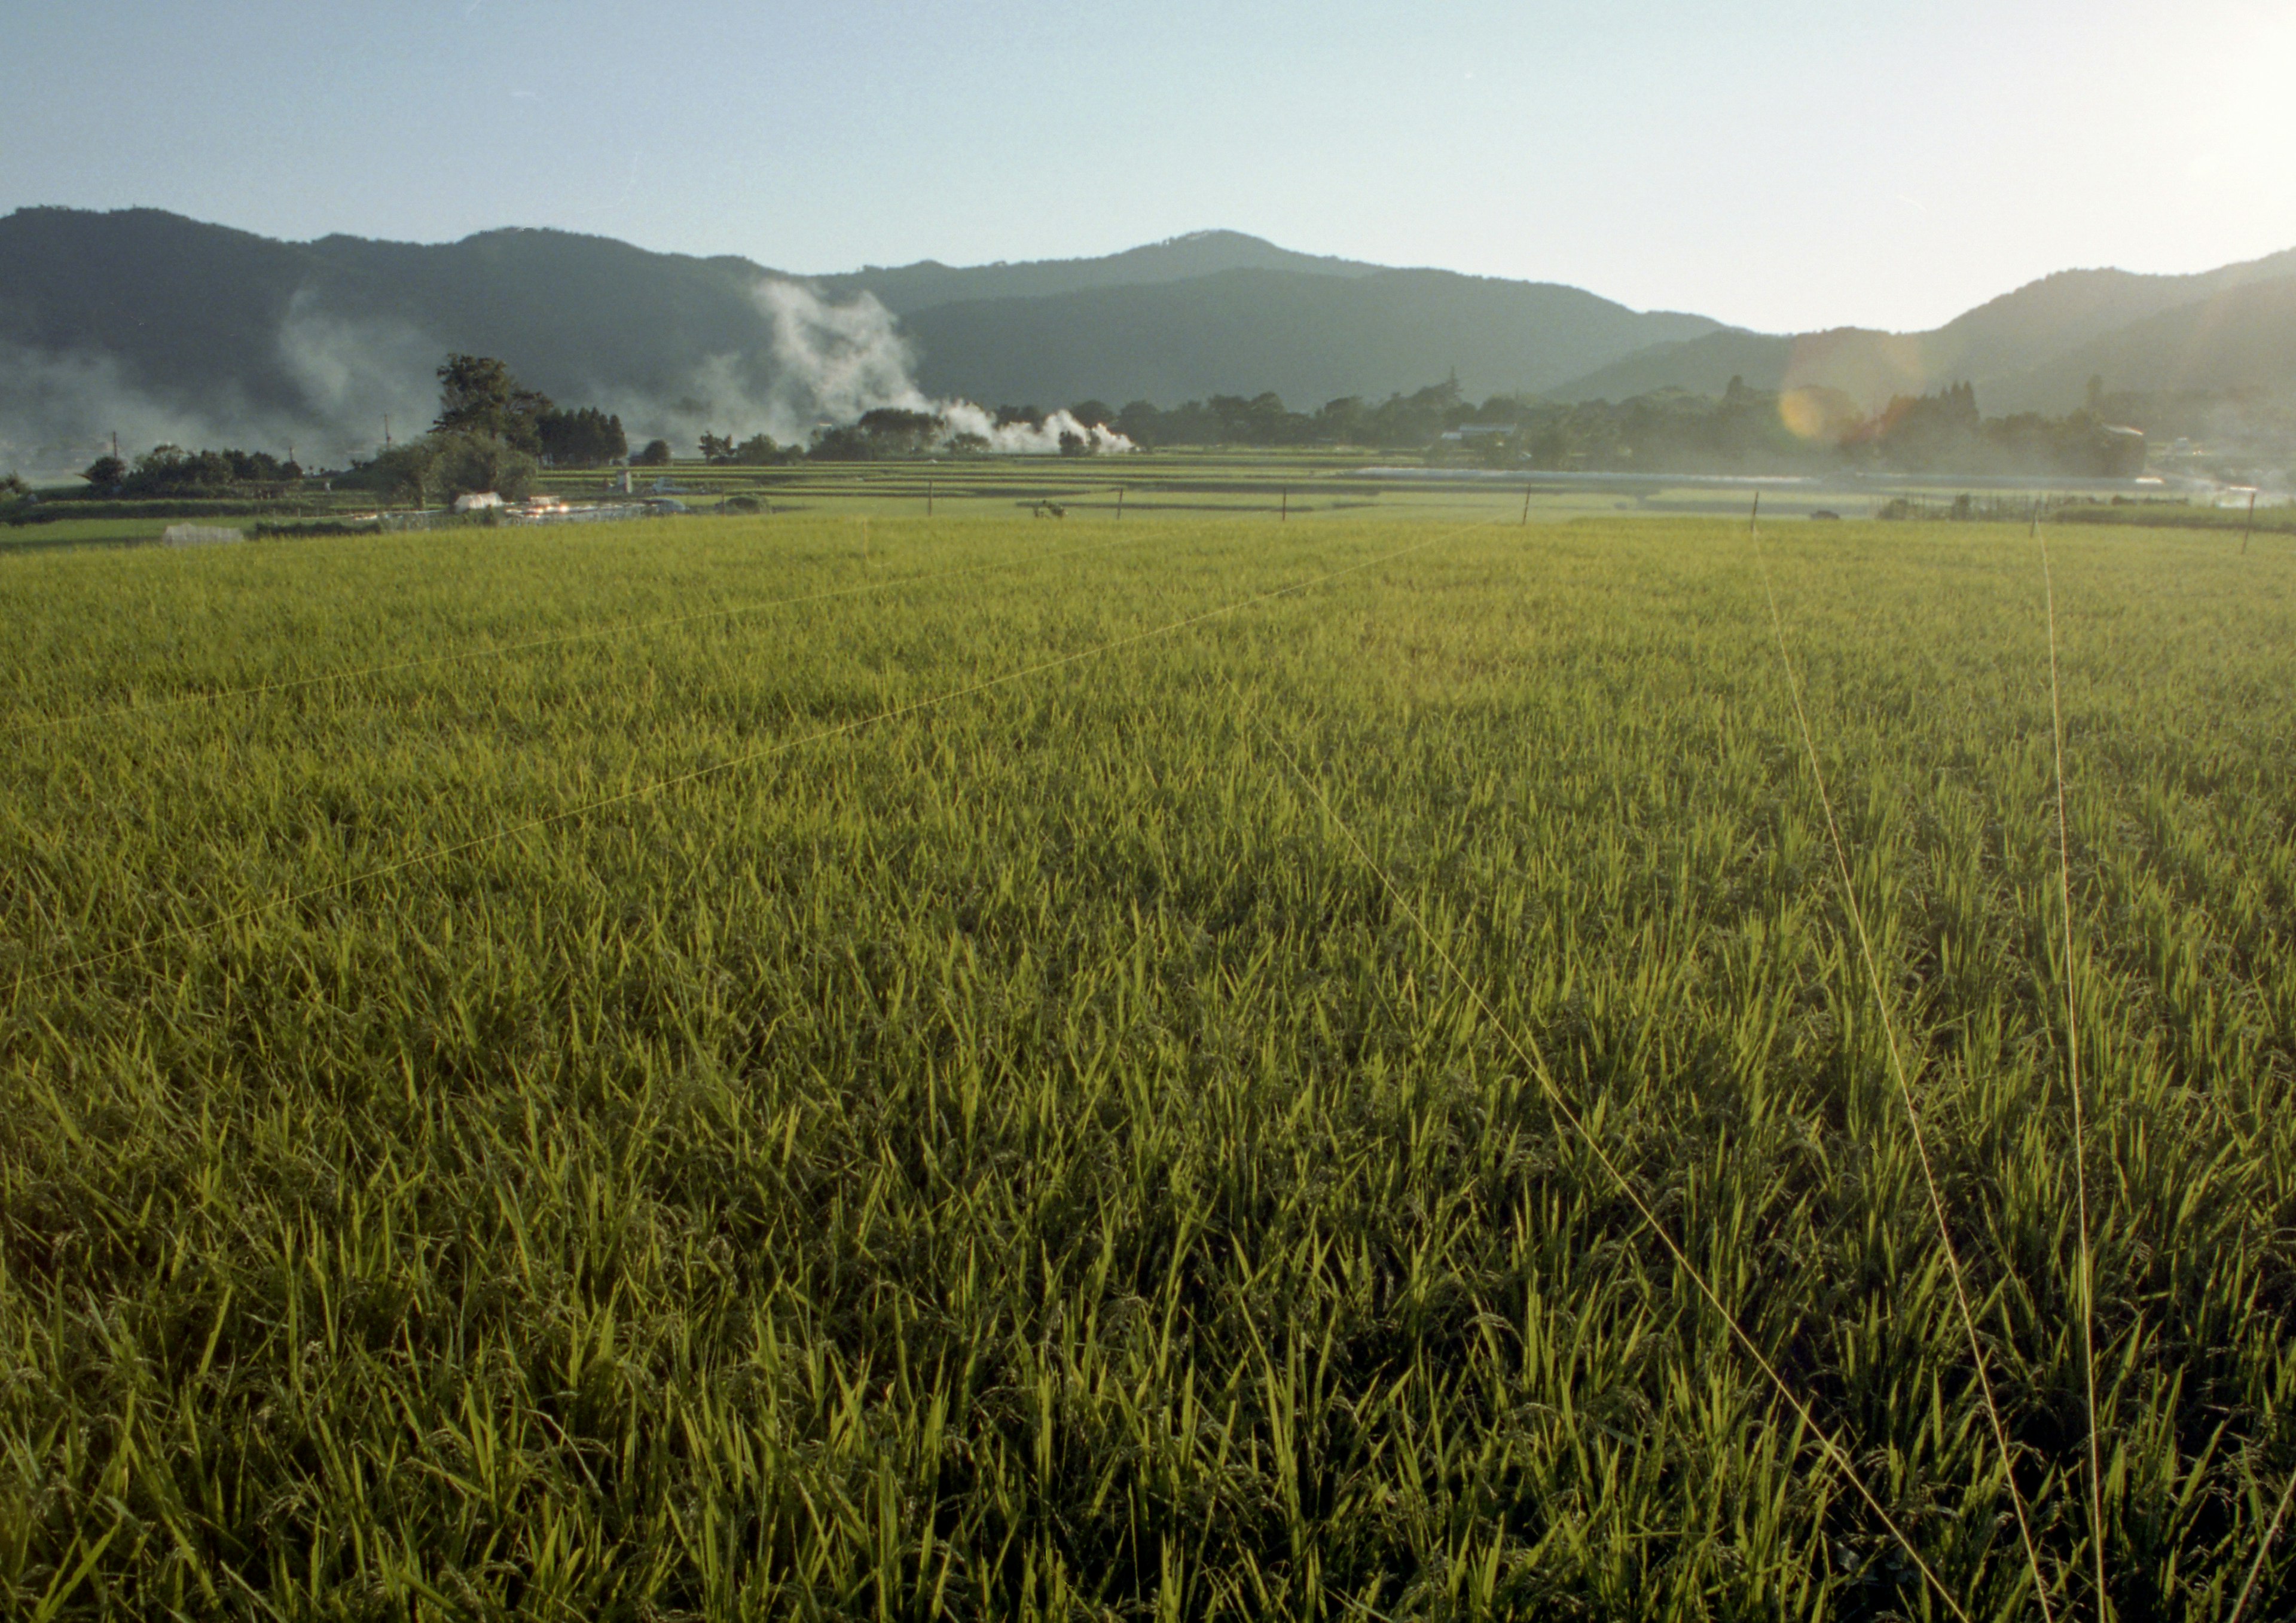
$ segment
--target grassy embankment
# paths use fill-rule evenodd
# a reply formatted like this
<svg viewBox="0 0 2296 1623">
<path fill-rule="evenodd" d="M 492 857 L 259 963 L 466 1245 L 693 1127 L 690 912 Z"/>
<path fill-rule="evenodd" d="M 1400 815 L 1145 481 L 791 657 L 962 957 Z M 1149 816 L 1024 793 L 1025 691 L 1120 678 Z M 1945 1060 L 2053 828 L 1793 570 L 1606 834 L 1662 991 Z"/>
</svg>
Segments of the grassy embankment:
<svg viewBox="0 0 2296 1623">
<path fill-rule="evenodd" d="M 8 560 L 0 807 L 0 1610 L 138 1616 L 1223 1615 L 1946 1616 L 1946 1604 L 1697 1290 L 1707 1281 L 1970 1618 L 2036 1616 L 2024 1557 L 1773 642 L 1758 561 L 1769 559 L 2055 1603 L 2093 1615 L 2046 662 L 2037 558 L 2021 532 L 1982 526 L 1792 526 L 1752 551 L 1742 526 L 1658 521 L 1517 529 L 1503 499 L 1475 526 L 1346 514 L 1128 521 L 783 517 Z M 2226 1618 L 2295 1462 L 2295 826 L 2291 560 L 2199 537 L 2057 535 L 2107 1481 L 2104 1563 L 2122 1617 Z M 2251 1617 L 2296 1602 L 2285 1558 L 2267 1563 Z M 1685 1252 L 1678 1262 L 1600 1162 L 1597 1145 Z"/>
</svg>

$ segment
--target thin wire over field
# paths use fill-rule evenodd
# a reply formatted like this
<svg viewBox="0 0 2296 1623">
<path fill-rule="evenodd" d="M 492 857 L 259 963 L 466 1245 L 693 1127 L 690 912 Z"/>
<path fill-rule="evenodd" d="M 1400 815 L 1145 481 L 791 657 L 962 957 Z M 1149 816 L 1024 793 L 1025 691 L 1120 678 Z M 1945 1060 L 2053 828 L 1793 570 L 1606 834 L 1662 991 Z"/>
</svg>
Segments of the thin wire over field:
<svg viewBox="0 0 2296 1623">
<path fill-rule="evenodd" d="M 1890 1067 L 1911 1132 L 1918 1162 L 1998 1456 L 2002 1475 L 2012 1500 L 2038 1603 L 2046 1623 L 2054 1616 L 2026 1504 L 2014 1479 L 2013 1456 L 1967 1294 L 1964 1274 L 1900 1050 L 1890 1001 L 1883 988 L 1847 854 L 1802 698 L 1800 683 L 1789 651 L 1768 561 L 1758 537 L 1759 495 L 1748 532 L 1761 575 L 1775 640 L 1804 752 L 1818 794 L 1846 906 L 1854 925 L 1863 963 L 1882 1025 Z"/>
<path fill-rule="evenodd" d="M 1535 1037 L 1523 1037 L 1500 1017 L 1478 983 L 1468 976 L 1399 886 L 1334 807 L 1318 782 L 1309 775 L 1283 740 L 1253 711 L 1252 719 L 1357 857 L 1397 905 L 1494 1030 L 1537 1080 L 1550 1102 L 1596 1160 L 1702 1297 L 1711 1307 L 1779 1396 L 1816 1439 L 1831 1464 L 1846 1479 L 1916 1567 L 1944 1605 L 1963 1623 L 1969 1623 L 1968 1614 L 1861 1476 L 1849 1455 L 1763 1351 L 1589 1127 L 1556 1080 Z M 1239 709 L 1249 709 L 1242 693 L 1230 682 Z"/>
<path fill-rule="evenodd" d="M 2030 530 L 2038 547 L 2045 593 L 2059 867 L 2059 900 L 2062 913 L 2068 1079 L 2073 1122 L 2077 1202 L 2079 1281 L 2086 1410 L 2088 1497 L 2099 1620 L 2103 1623 L 2109 1616 L 2103 1550 L 2103 1471 L 2095 1348 L 2094 1266 L 2087 1176 L 2087 1133 L 2081 1080 L 2063 729 L 2053 579 L 2037 504 Z"/>
</svg>

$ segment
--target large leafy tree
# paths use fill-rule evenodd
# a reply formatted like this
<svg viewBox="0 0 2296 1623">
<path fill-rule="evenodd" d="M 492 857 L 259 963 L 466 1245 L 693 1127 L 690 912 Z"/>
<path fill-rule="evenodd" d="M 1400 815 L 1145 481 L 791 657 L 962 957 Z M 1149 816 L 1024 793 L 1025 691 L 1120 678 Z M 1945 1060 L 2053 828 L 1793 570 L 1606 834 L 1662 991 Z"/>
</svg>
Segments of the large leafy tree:
<svg viewBox="0 0 2296 1623">
<path fill-rule="evenodd" d="M 451 352 L 437 372 L 441 387 L 440 412 L 432 427 L 439 433 L 496 438 L 529 455 L 540 454 L 539 420 L 553 410 L 553 402 L 540 392 L 520 385 L 499 358 Z"/>
<path fill-rule="evenodd" d="M 437 447 L 436 479 L 441 495 L 448 500 L 467 494 L 492 492 L 509 501 L 518 501 L 531 492 L 538 470 L 537 457 L 500 436 L 473 433 L 437 435 L 432 438 Z"/>
<path fill-rule="evenodd" d="M 406 501 L 418 506 L 426 504 L 437 484 L 439 451 L 429 439 L 420 439 L 384 448 L 362 470 L 365 478 L 386 501 Z"/>
</svg>

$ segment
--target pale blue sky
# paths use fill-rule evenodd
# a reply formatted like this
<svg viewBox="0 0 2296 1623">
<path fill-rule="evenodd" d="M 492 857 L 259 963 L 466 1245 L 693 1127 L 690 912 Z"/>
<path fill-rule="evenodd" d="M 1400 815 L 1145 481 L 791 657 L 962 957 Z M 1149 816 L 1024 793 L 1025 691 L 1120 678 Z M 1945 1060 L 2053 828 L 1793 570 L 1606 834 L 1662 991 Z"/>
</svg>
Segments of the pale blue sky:
<svg viewBox="0 0 2296 1623">
<path fill-rule="evenodd" d="M 1931 324 L 2034 276 L 2073 265 L 2188 271 L 2296 245 L 2296 4 L 2251 0 L 1928 0 L 1528 4 L 1013 4 L 439 0 L 356 7 L 253 0 L 205 5 L 105 0 L 66 7 L 4 0 L 9 86 L 0 99 L 0 205 L 156 206 L 278 236 L 349 234 L 432 242 L 510 223 L 583 229 L 668 250 L 740 253 L 780 268 L 817 272 L 931 257 L 955 263 L 1095 254 L 1204 226 L 1235 227 L 1306 250 L 1578 284 L 1636 306 L 1687 308 L 1761 328 Z"/>
</svg>

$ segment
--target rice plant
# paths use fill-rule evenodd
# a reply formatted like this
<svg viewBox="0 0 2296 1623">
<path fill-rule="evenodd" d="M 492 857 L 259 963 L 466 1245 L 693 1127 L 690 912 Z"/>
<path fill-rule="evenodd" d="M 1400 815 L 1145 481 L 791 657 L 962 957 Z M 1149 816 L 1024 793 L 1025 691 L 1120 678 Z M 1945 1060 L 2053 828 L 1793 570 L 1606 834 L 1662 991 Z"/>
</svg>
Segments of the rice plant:
<svg viewBox="0 0 2296 1623">
<path fill-rule="evenodd" d="M 2021 1618 L 2226 1619 L 2296 1606 L 2283 1514 L 2292 1472 L 2296 846 L 2290 591 L 2275 561 L 2172 531 L 2052 537 L 2064 832 L 2043 580 L 2021 528 L 1899 524 L 1746 534 L 1743 523 L 1391 520 L 972 518 L 769 519 L 7 559 L 0 695 L 0 1611 L 44 1617 Z M 1968 1295 L 1964 1324 L 1906 1115 L 1910 1096 Z M 1782 683 L 1763 561 L 1806 706 L 1806 739 Z M 2083 1318 L 2093 1324 L 2099 1471 L 2090 1471 Z"/>
</svg>

